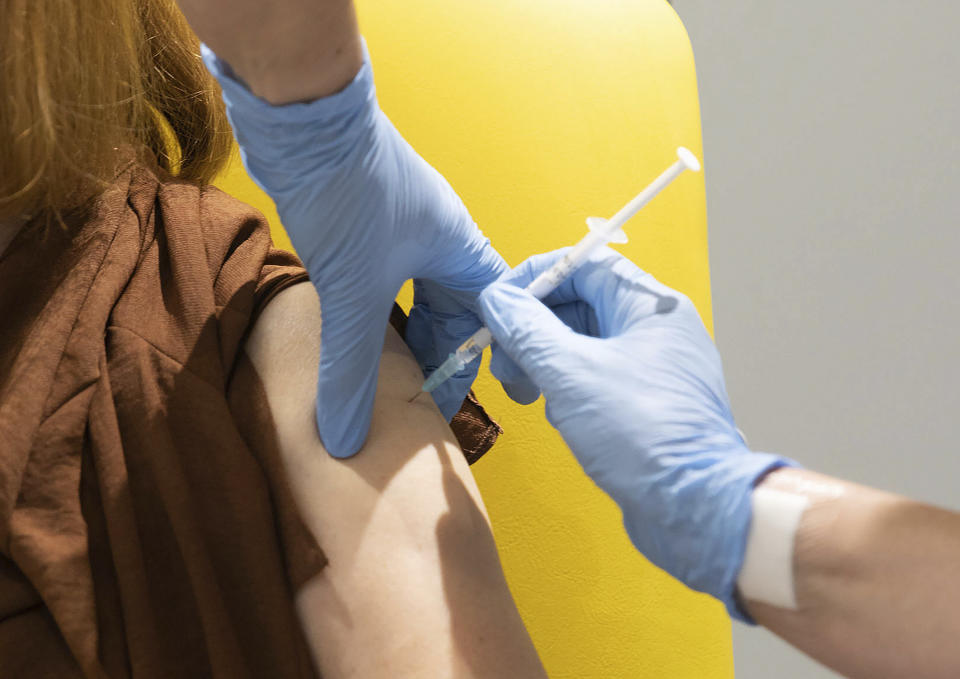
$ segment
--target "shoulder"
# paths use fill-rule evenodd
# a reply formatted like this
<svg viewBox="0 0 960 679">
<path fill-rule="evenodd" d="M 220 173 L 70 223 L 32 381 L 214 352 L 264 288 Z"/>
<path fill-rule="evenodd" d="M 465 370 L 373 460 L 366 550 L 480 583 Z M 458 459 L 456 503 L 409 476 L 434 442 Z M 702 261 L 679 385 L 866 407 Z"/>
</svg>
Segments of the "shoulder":
<svg viewBox="0 0 960 679">
<path fill-rule="evenodd" d="M 208 271 L 215 277 L 226 263 L 236 263 L 238 259 L 253 261 L 264 258 L 272 245 L 268 221 L 258 210 L 212 185 L 200 185 L 175 179 L 168 179 L 160 183 L 157 190 L 155 208 L 158 219 L 157 234 L 162 234 L 168 248 L 175 249 L 194 247 L 205 256 Z"/>
<path fill-rule="evenodd" d="M 314 424 L 315 386 L 321 348 L 320 300 L 312 284 L 306 282 L 289 287 L 277 294 L 260 314 L 246 342 L 245 350 L 257 371 L 270 401 L 281 442 L 289 448 L 292 456 L 309 447 L 311 456 L 323 451 Z M 441 445 L 462 457 L 452 433 L 439 411 L 429 398 L 419 398 L 408 404 L 411 393 L 416 393 L 422 381 L 422 374 L 411 353 L 394 329 L 388 328 L 381 357 L 373 426 L 366 445 L 351 464 L 373 456 L 365 454 L 389 440 L 393 449 L 398 441 L 405 442 L 410 430 L 430 431 L 428 439 L 432 445 Z M 389 457 L 396 453 L 386 452 L 379 455 Z"/>
<path fill-rule="evenodd" d="M 244 338 L 260 310 L 279 288 L 307 276 L 295 255 L 273 248 L 268 221 L 254 208 L 212 186 L 203 186 L 155 174 L 148 166 L 133 166 L 129 173 L 124 219 L 139 221 L 141 236 L 140 253 L 124 292 L 112 316 L 111 323 L 134 330 L 178 361 L 199 361 L 201 357 L 212 365 L 197 369 L 214 374 L 217 382 L 228 379 Z"/>
<path fill-rule="evenodd" d="M 474 667 L 476 674 L 456 671 L 456 676 L 545 676 L 505 582 L 481 496 L 450 428 L 431 400 L 422 397 L 407 403 L 422 383 L 422 374 L 407 347 L 391 327 L 386 333 L 371 430 L 366 444 L 356 456 L 342 461 L 327 455 L 314 424 L 315 385 L 320 350 L 320 301 L 311 284 L 300 284 L 282 291 L 267 305 L 248 338 L 245 349 L 262 383 L 274 423 L 283 465 L 301 516 L 328 558 L 328 566 L 298 591 L 296 606 L 322 676 L 391 677 L 415 667 L 427 668 Z"/>
</svg>

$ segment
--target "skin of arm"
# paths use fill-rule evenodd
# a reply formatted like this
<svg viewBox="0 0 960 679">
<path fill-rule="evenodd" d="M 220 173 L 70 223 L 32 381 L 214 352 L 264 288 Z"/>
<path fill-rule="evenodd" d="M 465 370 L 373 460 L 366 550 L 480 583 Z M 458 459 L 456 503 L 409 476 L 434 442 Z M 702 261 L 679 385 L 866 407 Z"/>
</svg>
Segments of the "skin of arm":
<svg viewBox="0 0 960 679">
<path fill-rule="evenodd" d="M 759 485 L 809 497 L 810 502 L 802 517 L 795 537 L 793 566 L 797 611 L 748 600 L 746 607 L 755 620 L 807 654 L 848 677 L 877 679 L 909 676 L 915 679 L 960 677 L 960 595 L 960 514 L 929 506 L 895 495 L 804 470 L 782 469 L 769 474 Z"/>
<path fill-rule="evenodd" d="M 269 303 L 253 328 L 245 348 L 265 388 L 288 478 L 303 518 L 330 560 L 328 566 L 298 592 L 295 603 L 318 669 L 325 679 L 396 677 L 547 677 L 506 585 L 486 512 L 472 475 L 448 425 L 430 399 L 407 400 L 422 382 L 422 373 L 404 343 L 391 327 L 385 340 L 370 435 L 361 454 L 342 461 L 327 455 L 315 430 L 314 403 L 320 346 L 320 308 L 316 290 L 308 282 L 285 290 Z"/>
<path fill-rule="evenodd" d="M 255 94 L 276 105 L 315 99 L 335 93 L 347 85 L 359 69 L 362 62 L 362 51 L 354 4 L 349 0 L 178 0 L 178 5 L 197 34 L 219 57 L 227 62 Z"/>
</svg>

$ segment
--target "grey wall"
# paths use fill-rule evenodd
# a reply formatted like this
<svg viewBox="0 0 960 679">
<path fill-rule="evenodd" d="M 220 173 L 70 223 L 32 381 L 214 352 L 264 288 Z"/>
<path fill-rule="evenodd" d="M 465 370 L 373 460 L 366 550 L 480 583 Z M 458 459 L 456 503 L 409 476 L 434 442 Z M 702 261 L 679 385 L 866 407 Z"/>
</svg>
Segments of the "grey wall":
<svg viewBox="0 0 960 679">
<path fill-rule="evenodd" d="M 952 0 L 807 0 L 674 0 L 674 6 L 688 29 L 696 58 L 702 111 L 716 333 L 736 417 L 753 448 L 789 454 L 811 468 L 960 510 L 960 446 L 957 435 L 960 407 L 960 281 L 956 259 L 960 243 L 960 4 Z M 734 625 L 734 647 L 738 679 L 835 677 L 764 631 Z"/>
</svg>

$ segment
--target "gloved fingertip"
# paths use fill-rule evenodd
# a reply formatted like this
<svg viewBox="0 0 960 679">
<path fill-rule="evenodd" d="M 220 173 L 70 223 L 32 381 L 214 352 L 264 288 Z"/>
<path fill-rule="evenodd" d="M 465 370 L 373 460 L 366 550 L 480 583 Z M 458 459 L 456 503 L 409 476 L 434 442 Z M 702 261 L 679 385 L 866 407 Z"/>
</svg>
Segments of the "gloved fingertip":
<svg viewBox="0 0 960 679">
<path fill-rule="evenodd" d="M 322 444 L 329 455 L 334 458 L 345 459 L 352 457 L 358 453 L 364 444 L 369 430 L 369 426 L 363 428 L 355 427 L 345 429 L 341 427 L 332 426 L 327 422 L 318 417 L 317 422 L 318 431 Z"/>
<path fill-rule="evenodd" d="M 441 404 L 437 404 L 441 413 L 447 423 L 451 422 L 453 418 L 459 411 L 463 402 L 463 398 L 458 401 L 454 400 L 447 400 Z"/>
<path fill-rule="evenodd" d="M 325 373 L 321 368 L 319 373 L 315 405 L 315 419 L 320 440 L 329 454 L 336 458 L 348 458 L 360 451 L 365 443 L 370 428 L 377 381 L 378 364 L 360 366 L 344 362 L 337 365 L 338 374 Z"/>
<path fill-rule="evenodd" d="M 463 385 L 453 383 L 455 378 L 451 378 L 432 393 L 435 403 L 448 424 L 460 409 L 467 392 L 469 391 L 469 384 L 464 390 Z"/>
<path fill-rule="evenodd" d="M 540 389 L 529 380 L 523 380 L 516 382 L 500 382 L 505 393 L 515 402 L 521 405 L 528 405 L 535 402 L 540 396 Z"/>
<path fill-rule="evenodd" d="M 527 375 L 502 349 L 499 345 L 494 345 L 490 365 L 490 371 L 499 382 L 507 395 L 514 401 L 522 405 L 527 405 L 537 400 L 540 394 L 540 389 L 530 379 Z"/>
<path fill-rule="evenodd" d="M 531 295 L 523 289 L 508 283 L 498 282 L 489 286 L 482 291 L 478 299 L 478 304 L 481 318 L 497 340 L 501 342 L 510 337 L 516 324 L 511 321 L 534 308 L 538 312 L 542 304 Z"/>
<path fill-rule="evenodd" d="M 338 444 L 324 446 L 330 456 L 339 459 L 349 459 L 357 454 L 362 446 L 363 442 L 358 446 L 344 443 L 342 447 Z"/>
</svg>

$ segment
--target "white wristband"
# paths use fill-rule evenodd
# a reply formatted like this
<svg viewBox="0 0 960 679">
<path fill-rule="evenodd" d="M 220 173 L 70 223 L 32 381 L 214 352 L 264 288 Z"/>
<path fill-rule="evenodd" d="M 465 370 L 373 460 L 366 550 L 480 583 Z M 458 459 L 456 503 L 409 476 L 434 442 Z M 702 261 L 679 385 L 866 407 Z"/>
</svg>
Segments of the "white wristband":
<svg viewBox="0 0 960 679">
<path fill-rule="evenodd" d="M 809 503 L 808 497 L 777 489 L 760 487 L 752 492 L 752 518 L 743 565 L 738 578 L 738 588 L 743 599 L 767 603 L 778 607 L 796 610 L 797 606 L 794 585 L 793 561 L 795 536 L 802 516 Z"/>
</svg>

